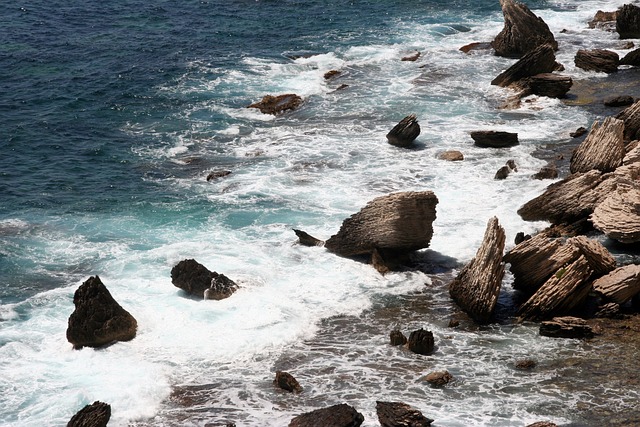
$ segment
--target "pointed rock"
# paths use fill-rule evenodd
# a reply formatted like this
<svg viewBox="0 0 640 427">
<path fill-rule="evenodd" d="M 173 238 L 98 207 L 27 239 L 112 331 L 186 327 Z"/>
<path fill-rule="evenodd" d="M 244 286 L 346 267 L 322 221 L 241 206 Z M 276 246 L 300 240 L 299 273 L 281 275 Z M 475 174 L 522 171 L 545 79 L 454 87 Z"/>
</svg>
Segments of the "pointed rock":
<svg viewBox="0 0 640 427">
<path fill-rule="evenodd" d="M 624 129 L 624 121 L 611 117 L 607 117 L 601 125 L 596 121 L 593 125 L 588 135 L 585 139 L 576 149 L 573 153 L 570 163 L 570 173 L 585 172 L 595 169 L 605 172 L 611 172 L 621 165 L 625 156 L 625 147 L 623 139 Z"/>
<path fill-rule="evenodd" d="M 550 73 L 554 71 L 557 65 L 553 46 L 544 44 L 538 47 L 529 52 L 513 65 L 493 79 L 491 84 L 502 87 L 506 87 L 522 79 L 545 73 Z"/>
<path fill-rule="evenodd" d="M 376 411 L 381 427 L 429 427 L 434 420 L 427 418 L 418 410 L 406 404 L 399 402 L 386 402 L 376 401 Z"/>
<path fill-rule="evenodd" d="M 86 406 L 73 416 L 66 426 L 68 427 L 106 427 L 111 416 L 111 405 L 96 400 L 93 404 Z"/>
<path fill-rule="evenodd" d="M 296 235 L 299 239 L 299 243 L 304 246 L 323 246 L 325 242 L 312 236 L 305 232 L 305 231 L 295 229 L 292 231 L 294 231 Z"/>
<path fill-rule="evenodd" d="M 277 371 L 276 376 L 274 380 L 274 385 L 286 391 L 294 393 L 301 393 L 303 390 L 298 381 L 290 374 L 286 372 L 281 371 Z"/>
<path fill-rule="evenodd" d="M 595 291 L 603 295 L 607 300 L 612 301 L 620 305 L 624 304 L 632 298 L 640 293 L 640 265 L 634 264 L 621 267 L 598 279 L 592 284 Z"/>
<path fill-rule="evenodd" d="M 519 58 L 539 46 L 545 44 L 550 44 L 555 51 L 559 47 L 547 24 L 539 17 L 532 13 L 526 5 L 512 0 L 500 0 L 505 22 L 504 28 L 496 37 L 491 44 L 495 51 L 496 55 L 506 57 Z"/>
</svg>

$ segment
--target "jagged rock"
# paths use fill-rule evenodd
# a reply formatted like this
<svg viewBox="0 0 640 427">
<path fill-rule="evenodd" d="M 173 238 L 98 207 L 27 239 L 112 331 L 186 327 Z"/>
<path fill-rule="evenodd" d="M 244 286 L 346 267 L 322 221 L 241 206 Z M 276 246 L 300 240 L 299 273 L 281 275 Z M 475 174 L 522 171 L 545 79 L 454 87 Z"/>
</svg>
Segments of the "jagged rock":
<svg viewBox="0 0 640 427">
<path fill-rule="evenodd" d="M 632 51 L 626 54 L 620 61 L 620 65 L 639 66 L 640 66 L 640 48 Z"/>
<path fill-rule="evenodd" d="M 298 108 L 302 103 L 302 98 L 295 94 L 284 94 L 275 96 L 269 95 L 264 96 L 261 101 L 251 104 L 246 108 L 257 108 L 264 114 L 270 114 L 275 115 L 282 112 Z"/>
<path fill-rule="evenodd" d="M 87 405 L 73 416 L 66 426 L 68 427 L 106 427 L 111 417 L 111 405 L 96 400 L 93 404 Z"/>
<path fill-rule="evenodd" d="M 375 249 L 382 249 L 390 252 L 407 253 L 420 249 L 428 247 L 433 233 L 432 224 L 436 217 L 435 207 L 439 201 L 432 191 L 394 193 L 376 198 L 370 202 L 357 213 L 344 220 L 339 232 L 325 242 L 325 246 L 329 251 L 345 257 L 372 254 Z"/>
<path fill-rule="evenodd" d="M 420 133 L 420 127 L 414 113 L 402 119 L 386 136 L 388 142 L 392 145 L 400 147 L 406 147 L 410 146 Z"/>
<path fill-rule="evenodd" d="M 624 137 L 626 141 L 628 141 L 640 139 L 640 101 L 636 101 L 634 104 L 628 107 L 619 113 L 616 118 L 624 121 Z"/>
<path fill-rule="evenodd" d="M 427 418 L 418 410 L 406 404 L 399 402 L 386 402 L 376 401 L 376 411 L 381 427 L 429 427 L 434 420 Z"/>
<path fill-rule="evenodd" d="M 548 164 L 540 169 L 537 173 L 533 175 L 533 178 L 536 179 L 540 180 L 547 179 L 554 179 L 558 178 L 558 174 L 559 175 L 557 166 L 554 164 Z"/>
<path fill-rule="evenodd" d="M 286 372 L 281 371 L 277 371 L 276 376 L 274 380 L 274 385 L 286 391 L 294 393 L 301 393 L 303 390 L 299 383 L 292 375 Z"/>
<path fill-rule="evenodd" d="M 616 17 L 616 31 L 618 32 L 621 39 L 640 38 L 640 7 L 632 4 L 626 4 L 618 9 Z"/>
<path fill-rule="evenodd" d="M 570 133 L 570 136 L 573 138 L 577 138 L 587 133 L 589 131 L 584 127 L 580 127 L 576 129 L 576 131 Z"/>
<path fill-rule="evenodd" d="M 213 272 L 213 277 L 211 281 L 209 289 L 205 289 L 203 295 L 205 300 L 221 300 L 229 297 L 238 289 L 238 285 L 232 280 L 223 274 Z"/>
<path fill-rule="evenodd" d="M 209 173 L 207 177 L 206 178 L 207 181 L 211 181 L 216 179 L 230 175 L 233 171 L 224 170 L 222 171 L 216 171 Z"/>
<path fill-rule="evenodd" d="M 500 0 L 505 21 L 505 25 L 503 29 L 496 37 L 491 44 L 497 56 L 519 58 L 541 45 L 548 44 L 556 51 L 558 46 L 553 35 L 544 21 L 540 18 L 531 12 L 527 6 L 513 0 Z"/>
<path fill-rule="evenodd" d="M 532 236 L 528 234 L 526 236 L 524 232 L 519 232 L 516 235 L 515 239 L 514 237 L 514 244 L 517 245 L 518 245 L 523 242 L 532 238 Z"/>
<path fill-rule="evenodd" d="M 616 260 L 612 255 L 601 243 L 596 240 L 590 239 L 584 236 L 576 236 L 569 238 L 566 242 L 566 244 L 576 247 L 581 255 L 584 256 L 594 273 L 594 277 L 598 277 L 607 274 L 616 268 Z"/>
<path fill-rule="evenodd" d="M 539 421 L 541 422 L 536 422 L 525 427 L 558 427 L 557 424 L 551 422 L 543 421 Z"/>
<path fill-rule="evenodd" d="M 474 42 L 469 44 L 468 44 L 459 48 L 459 50 L 465 53 L 465 54 L 469 54 L 471 51 L 480 50 L 487 50 L 492 49 L 491 43 L 487 42 Z"/>
<path fill-rule="evenodd" d="M 567 316 L 565 317 L 556 317 L 551 320 L 542 322 L 539 330 L 539 334 L 545 336 L 557 338 L 590 338 L 594 336 L 594 332 L 584 319 Z"/>
<path fill-rule="evenodd" d="M 89 278 L 75 291 L 73 300 L 75 309 L 68 319 L 68 327 L 66 333 L 67 340 L 77 349 L 84 347 L 100 347 L 118 341 L 129 341 L 136 337 L 137 321 L 133 316 L 116 302 L 97 275 Z"/>
<path fill-rule="evenodd" d="M 500 131 L 472 131 L 470 135 L 476 146 L 481 147 L 498 148 L 511 147 L 519 144 L 518 138 L 518 134 L 516 133 Z"/>
<path fill-rule="evenodd" d="M 620 305 L 624 304 L 635 296 L 640 293 L 640 265 L 634 264 L 621 267 L 594 281 L 593 286 L 594 290 L 604 296 L 607 300 L 612 301 Z"/>
<path fill-rule="evenodd" d="M 491 84 L 503 87 L 507 87 L 513 83 L 525 78 L 541 74 L 553 72 L 557 65 L 553 46 L 545 44 L 536 48 L 525 55 L 518 61 L 506 70 L 493 79 Z"/>
<path fill-rule="evenodd" d="M 396 346 L 403 345 L 407 343 L 407 339 L 401 331 L 397 330 L 393 330 L 390 334 L 390 343 L 392 346 Z"/>
<path fill-rule="evenodd" d="M 633 97 L 628 95 L 622 95 L 618 96 L 615 96 L 607 98 L 603 101 L 604 105 L 610 107 L 616 107 L 627 106 L 631 105 L 635 102 Z"/>
<path fill-rule="evenodd" d="M 530 370 L 536 367 L 537 363 L 534 360 L 530 359 L 522 359 L 524 360 L 520 360 L 516 361 L 515 365 L 516 369 L 523 370 Z"/>
<path fill-rule="evenodd" d="M 431 331 L 427 331 L 422 328 L 414 331 L 410 335 L 408 341 L 408 349 L 413 352 L 418 354 L 425 355 L 429 355 L 434 351 L 435 345 L 433 334 Z"/>
<path fill-rule="evenodd" d="M 323 246 L 325 242 L 321 240 L 316 238 L 301 230 L 293 229 L 296 235 L 299 239 L 299 243 L 302 245 L 307 246 Z"/>
<path fill-rule="evenodd" d="M 237 284 L 224 275 L 211 271 L 204 266 L 193 259 L 187 259 L 180 262 L 172 268 L 171 273 L 172 283 L 177 287 L 192 295 L 209 299 L 221 300 L 230 296 L 238 289 Z"/>
<path fill-rule="evenodd" d="M 610 193 L 606 199 L 595 208 L 593 213 L 590 218 L 595 228 L 601 231 L 608 237 L 623 243 L 635 243 L 640 241 L 640 189 L 637 184 L 619 182 L 616 189 Z"/>
<path fill-rule="evenodd" d="M 500 226 L 497 218 L 493 217 L 488 222 L 483 241 L 474 258 L 465 266 L 454 280 L 449 284 L 449 293 L 459 306 L 475 320 L 480 323 L 486 323 L 490 320 L 497 302 L 505 267 L 502 261 L 506 235 L 504 229 Z"/>
<path fill-rule="evenodd" d="M 609 318 L 613 319 L 615 318 L 619 318 L 623 315 L 620 310 L 620 305 L 616 303 L 606 303 L 599 308 L 596 312 L 594 316 L 597 318 Z"/>
<path fill-rule="evenodd" d="M 563 75 L 550 73 L 542 73 L 524 79 L 518 82 L 518 84 L 524 91 L 523 95 L 528 95 L 532 94 L 540 96 L 544 96 L 552 98 L 564 98 L 571 88 L 573 84 L 573 81 L 571 77 Z"/>
<path fill-rule="evenodd" d="M 325 80 L 328 80 L 338 76 L 342 73 L 341 72 L 337 70 L 331 70 L 327 72 L 323 76 Z"/>
<path fill-rule="evenodd" d="M 589 28 L 598 28 L 611 31 L 615 30 L 615 23 L 617 15 L 617 11 L 609 12 L 598 10 L 595 15 L 593 19 L 588 23 Z"/>
<path fill-rule="evenodd" d="M 439 159 L 449 161 L 460 161 L 464 160 L 464 156 L 462 152 L 455 150 L 448 150 L 450 151 L 446 151 L 439 154 Z"/>
<path fill-rule="evenodd" d="M 435 387 L 440 387 L 445 385 L 449 383 L 453 378 L 453 377 L 449 372 L 445 370 L 446 371 L 438 371 L 429 373 L 424 379 L 426 381 L 430 384 Z"/>
<path fill-rule="evenodd" d="M 292 419 L 288 426 L 293 427 L 358 427 L 364 422 L 364 416 L 349 405 L 343 403 L 312 411 L 298 416 Z"/>
<path fill-rule="evenodd" d="M 601 125 L 596 121 L 593 125 L 588 135 L 585 139 L 574 151 L 570 162 L 570 173 L 586 172 L 595 169 L 605 172 L 611 172 L 621 165 L 625 156 L 624 133 L 624 121 L 611 117 L 607 117 Z"/>
<path fill-rule="evenodd" d="M 619 55 L 615 52 L 603 49 L 594 49 L 588 50 L 582 49 L 577 51 L 574 60 L 575 66 L 586 71 L 592 71 L 610 73 L 616 72 L 618 70 L 619 60 Z"/>
<path fill-rule="evenodd" d="M 417 60 L 421 55 L 421 53 L 419 52 L 415 52 L 411 54 L 401 58 L 401 61 L 406 61 L 413 62 Z"/>
<path fill-rule="evenodd" d="M 583 303 L 592 288 L 589 277 L 594 273 L 584 255 L 580 257 L 565 268 L 561 268 L 546 281 L 518 310 L 519 320 L 530 320 L 535 321 L 548 319 L 554 316 L 563 315 Z"/>
</svg>

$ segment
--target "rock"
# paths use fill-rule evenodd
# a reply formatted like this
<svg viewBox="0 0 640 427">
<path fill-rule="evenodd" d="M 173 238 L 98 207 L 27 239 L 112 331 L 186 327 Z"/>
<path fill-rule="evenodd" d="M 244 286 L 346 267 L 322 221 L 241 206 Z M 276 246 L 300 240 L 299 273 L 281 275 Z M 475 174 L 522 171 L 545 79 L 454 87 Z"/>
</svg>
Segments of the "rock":
<svg viewBox="0 0 640 427">
<path fill-rule="evenodd" d="M 621 318 L 620 305 L 616 303 L 606 303 L 600 307 L 597 311 L 594 316 L 597 318 L 612 318 L 610 319 Z"/>
<path fill-rule="evenodd" d="M 281 371 L 277 371 L 276 376 L 274 380 L 274 385 L 286 391 L 294 393 L 301 393 L 303 390 L 299 383 L 292 375 L 286 372 Z"/>
<path fill-rule="evenodd" d="M 406 192 L 394 193 L 376 198 L 370 202 L 357 213 L 344 220 L 339 231 L 325 242 L 325 247 L 331 252 L 348 257 L 362 255 L 371 255 L 375 249 L 383 249 L 392 252 L 408 253 L 420 249 L 428 247 L 433 233 L 432 224 L 436 217 L 436 207 L 438 200 L 434 193 L 430 191 Z"/>
<path fill-rule="evenodd" d="M 439 154 L 439 159 L 449 161 L 460 161 L 464 160 L 464 156 L 462 152 L 455 150 L 448 150 L 450 151 L 446 151 Z"/>
<path fill-rule="evenodd" d="M 73 416 L 66 426 L 68 427 L 106 427 L 111 417 L 111 405 L 96 400 L 93 404 L 87 405 Z"/>
<path fill-rule="evenodd" d="M 401 58 L 401 61 L 407 61 L 412 62 L 417 60 L 421 55 L 421 54 L 422 53 L 418 52 L 411 53 L 413 54 Z"/>
<path fill-rule="evenodd" d="M 637 183 L 627 183 L 619 182 L 616 189 L 610 193 L 602 203 L 598 204 L 590 218 L 595 228 L 601 231 L 608 237 L 623 243 L 635 243 L 640 241 L 640 189 Z"/>
<path fill-rule="evenodd" d="M 299 239 L 299 243 L 302 245 L 307 246 L 323 246 L 325 242 L 321 240 L 316 238 L 301 230 L 293 229 L 296 235 Z"/>
<path fill-rule="evenodd" d="M 213 299 L 217 300 L 226 298 L 230 296 L 238 289 L 237 284 L 224 275 L 211 271 L 204 266 L 193 259 L 187 259 L 180 262 L 172 268 L 171 273 L 172 283 L 177 287 L 185 291 L 189 294 L 207 299 Z"/>
<path fill-rule="evenodd" d="M 504 273 L 505 265 L 502 261 L 506 235 L 504 229 L 500 226 L 497 218 L 493 217 L 488 222 L 483 241 L 474 258 L 465 266 L 454 280 L 449 284 L 449 293 L 460 307 L 464 311 L 479 323 L 488 323 L 496 306 Z"/>
<path fill-rule="evenodd" d="M 327 80 L 331 79 L 340 75 L 341 73 L 340 71 L 336 70 L 330 70 L 324 74 L 324 79 Z"/>
<path fill-rule="evenodd" d="M 640 66 L 640 48 L 632 51 L 626 54 L 620 61 L 620 65 L 639 66 Z"/>
<path fill-rule="evenodd" d="M 485 42 L 475 42 L 462 46 L 459 50 L 465 53 L 465 54 L 469 54 L 471 51 L 480 50 L 487 50 L 492 49 L 491 43 Z"/>
<path fill-rule="evenodd" d="M 593 272 L 584 256 L 580 257 L 565 268 L 561 268 L 546 281 L 518 310 L 519 320 L 527 320 L 536 321 L 549 319 L 555 316 L 564 315 L 584 302 L 592 288 L 589 278 Z"/>
<path fill-rule="evenodd" d="M 392 346 L 396 346 L 403 345 L 407 343 L 407 339 L 401 331 L 397 330 L 393 330 L 390 334 L 390 343 Z"/>
<path fill-rule="evenodd" d="M 575 131 L 570 133 L 570 136 L 573 138 L 577 138 L 587 133 L 589 131 L 584 127 L 580 127 Z"/>
<path fill-rule="evenodd" d="M 77 349 L 84 347 L 101 347 L 117 341 L 129 341 L 136 337 L 137 321 L 133 316 L 116 302 L 98 276 L 92 276 L 79 287 L 74 294 L 73 300 L 75 309 L 68 319 L 68 327 L 66 333 L 67 340 Z"/>
<path fill-rule="evenodd" d="M 417 121 L 415 113 L 411 115 L 407 116 L 398 123 L 386 136 L 388 142 L 392 145 L 400 147 L 406 147 L 410 146 L 420 133 L 420 127 Z"/>
<path fill-rule="evenodd" d="M 312 411 L 298 416 L 292 419 L 288 426 L 291 427 L 358 427 L 364 422 L 364 416 L 349 405 L 343 403 Z"/>
<path fill-rule="evenodd" d="M 558 178 L 559 173 L 558 172 L 557 166 L 554 164 L 548 164 L 540 169 L 537 173 L 532 176 L 535 179 L 541 180 L 546 179 L 554 179 Z"/>
<path fill-rule="evenodd" d="M 588 23 L 589 28 L 598 28 L 611 31 L 615 30 L 615 24 L 617 13 L 616 11 L 610 12 L 606 12 L 598 9 L 593 19 Z"/>
<path fill-rule="evenodd" d="M 634 104 L 628 107 L 616 115 L 616 118 L 624 121 L 624 137 L 625 141 L 628 141 L 640 139 L 640 101 L 636 101 Z"/>
<path fill-rule="evenodd" d="M 605 297 L 609 301 L 622 305 L 640 293 L 640 265 L 634 264 L 621 267 L 594 281 L 593 286 L 594 290 Z"/>
<path fill-rule="evenodd" d="M 376 411 L 381 427 L 429 427 L 434 420 L 427 418 L 418 410 L 406 404 L 398 402 L 386 402 L 376 401 Z"/>
<path fill-rule="evenodd" d="M 419 354 L 423 355 L 427 355 L 431 354 L 434 350 L 435 346 L 433 334 L 431 331 L 427 331 L 422 328 L 414 331 L 410 335 L 408 341 L 408 349 L 413 352 Z"/>
<path fill-rule="evenodd" d="M 499 148 L 511 147 L 519 144 L 517 133 L 506 132 L 502 131 L 472 131 L 470 135 L 476 146 L 480 147 Z"/>
<path fill-rule="evenodd" d="M 438 371 L 429 373 L 424 379 L 430 384 L 435 387 L 440 387 L 445 385 L 449 383 L 453 378 L 453 377 L 449 372 L 445 370 L 446 371 Z"/>
<path fill-rule="evenodd" d="M 208 182 L 216 179 L 230 175 L 233 172 L 226 170 L 222 170 L 224 171 L 216 171 L 209 173 L 206 179 Z"/>
<path fill-rule="evenodd" d="M 522 359 L 524 360 L 520 360 L 516 361 L 515 365 L 516 369 L 523 370 L 530 370 L 536 367 L 537 363 L 534 360 L 530 359 Z"/>
<path fill-rule="evenodd" d="M 518 61 L 506 70 L 493 79 L 491 84 L 503 87 L 507 87 L 513 83 L 528 77 L 546 73 L 550 73 L 554 71 L 557 65 L 553 46 L 546 44 L 536 48 L 525 55 Z"/>
<path fill-rule="evenodd" d="M 603 49 L 594 49 L 588 50 L 582 49 L 577 51 L 574 60 L 576 67 L 580 68 L 586 71 L 592 71 L 610 73 L 616 72 L 618 70 L 619 60 L 619 55 L 615 52 Z"/>
<path fill-rule="evenodd" d="M 209 289 L 205 289 L 203 295 L 205 300 L 221 300 L 229 297 L 238 289 L 238 285 L 233 281 L 223 274 L 219 274 L 213 271 L 213 277 L 211 281 Z"/>
<path fill-rule="evenodd" d="M 261 101 L 251 104 L 246 108 L 257 108 L 264 114 L 270 114 L 275 115 L 282 112 L 298 108 L 302 103 L 302 98 L 295 94 L 284 94 L 275 96 L 269 95 L 264 96 Z"/>
<path fill-rule="evenodd" d="M 627 42 L 620 48 L 624 50 L 633 49 L 635 47 L 635 43 L 631 41 Z"/>
<path fill-rule="evenodd" d="M 519 58 L 526 54 L 537 47 L 547 44 L 551 46 L 553 50 L 557 50 L 558 46 L 553 35 L 544 21 L 531 12 L 527 6 L 513 0 L 500 0 L 505 21 L 505 25 L 503 29 L 496 37 L 491 44 L 495 51 L 496 55 L 506 57 Z"/>
<path fill-rule="evenodd" d="M 584 319 L 566 316 L 568 317 L 556 317 L 551 320 L 542 322 L 540 327 L 539 334 L 545 336 L 559 338 L 590 338 L 594 336 L 593 330 Z"/>
<path fill-rule="evenodd" d="M 631 39 L 640 38 L 640 7 L 633 4 L 626 4 L 618 9 L 616 17 L 616 31 L 619 33 L 620 39 Z"/>
<path fill-rule="evenodd" d="M 518 245 L 523 242 L 532 238 L 532 236 L 528 234 L 526 236 L 524 232 L 518 232 L 514 240 L 514 244 L 517 245 Z"/>
<path fill-rule="evenodd" d="M 607 274 L 616 268 L 616 260 L 612 255 L 601 243 L 596 240 L 590 239 L 584 236 L 576 236 L 568 239 L 565 243 L 578 249 L 580 254 L 584 256 L 594 273 L 594 277 L 598 277 Z"/>
<path fill-rule="evenodd" d="M 539 421 L 541 422 L 536 422 L 525 427 L 558 427 L 557 424 L 551 422 L 545 421 Z"/>
<path fill-rule="evenodd" d="M 624 121 L 611 117 L 607 117 L 601 125 L 596 121 L 593 125 L 587 137 L 573 152 L 570 162 L 570 173 L 587 172 L 594 169 L 604 172 L 611 172 L 621 165 L 625 155 L 624 136 Z"/>
<path fill-rule="evenodd" d="M 635 102 L 633 97 L 628 95 L 623 95 L 619 96 L 615 96 L 607 98 L 603 102 L 605 106 L 612 107 L 616 107 L 627 106 L 631 105 Z"/>
<path fill-rule="evenodd" d="M 542 73 L 523 79 L 517 84 L 524 89 L 527 95 L 531 94 L 553 98 L 564 98 L 571 88 L 573 84 L 573 81 L 571 77 L 558 74 L 548 73 Z"/>
<path fill-rule="evenodd" d="M 505 165 L 500 168 L 496 173 L 494 177 L 495 180 L 502 180 L 507 178 L 511 171 L 510 167 Z"/>
</svg>

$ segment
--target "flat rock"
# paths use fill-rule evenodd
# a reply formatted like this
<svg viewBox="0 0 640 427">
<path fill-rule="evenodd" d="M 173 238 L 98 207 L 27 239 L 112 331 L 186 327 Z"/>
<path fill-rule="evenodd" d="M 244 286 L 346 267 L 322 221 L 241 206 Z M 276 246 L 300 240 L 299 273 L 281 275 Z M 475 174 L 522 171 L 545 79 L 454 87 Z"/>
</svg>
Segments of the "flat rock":
<svg viewBox="0 0 640 427">
<path fill-rule="evenodd" d="M 518 134 L 516 133 L 501 131 L 485 130 L 487 131 L 472 131 L 470 135 L 476 146 L 480 147 L 495 148 L 502 148 L 514 146 L 519 144 L 518 138 Z"/>
<path fill-rule="evenodd" d="M 429 427 L 434 420 L 427 418 L 418 410 L 406 404 L 399 402 L 386 402 L 376 401 L 376 410 L 379 422 L 381 427 Z"/>
<path fill-rule="evenodd" d="M 593 286 L 594 290 L 604 296 L 607 300 L 612 301 L 620 305 L 624 304 L 632 298 L 640 293 L 640 265 L 634 264 L 620 267 L 594 281 Z"/>
<path fill-rule="evenodd" d="M 531 94 L 553 98 L 564 98 L 571 88 L 573 84 L 573 81 L 571 77 L 565 75 L 550 73 L 542 73 L 524 79 L 518 84 L 525 89 L 527 94 Z"/>
<path fill-rule="evenodd" d="M 619 55 L 615 52 L 603 49 L 589 49 L 591 50 L 582 49 L 577 51 L 574 60 L 575 66 L 586 71 L 592 71 L 610 73 L 618 71 L 619 59 Z"/>
<path fill-rule="evenodd" d="M 358 427 L 364 422 L 364 416 L 349 405 L 343 403 L 320 409 L 315 410 L 298 416 L 292 419 L 288 426 L 291 427 Z"/>
<path fill-rule="evenodd" d="M 570 173 L 585 172 L 595 169 L 605 172 L 611 172 L 621 165 L 625 156 L 624 133 L 624 121 L 611 117 L 607 117 L 601 125 L 596 121 L 593 125 L 588 135 L 585 139 L 574 151 L 570 161 Z"/>
<path fill-rule="evenodd" d="M 557 338 L 575 338 L 579 339 L 584 338 L 590 338 L 595 335 L 592 329 L 584 319 L 567 316 L 565 317 L 557 317 L 547 321 L 542 321 L 539 331 L 540 335 Z"/>
<path fill-rule="evenodd" d="M 557 50 L 557 43 L 547 24 L 539 17 L 534 14 L 526 5 L 512 0 L 500 0 L 505 22 L 504 28 L 496 37 L 491 44 L 497 56 L 519 58 L 541 45 L 548 44 L 555 50 Z"/>
</svg>

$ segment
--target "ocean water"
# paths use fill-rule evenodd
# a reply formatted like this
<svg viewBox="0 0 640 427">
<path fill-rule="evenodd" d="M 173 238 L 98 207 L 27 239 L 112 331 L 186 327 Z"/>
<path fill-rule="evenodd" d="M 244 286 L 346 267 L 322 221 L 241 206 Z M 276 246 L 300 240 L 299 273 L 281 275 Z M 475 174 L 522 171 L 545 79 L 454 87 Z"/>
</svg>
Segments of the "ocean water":
<svg viewBox="0 0 640 427">
<path fill-rule="evenodd" d="M 565 379 L 565 364 L 592 350 L 586 343 L 538 337 L 536 325 L 514 325 L 508 317 L 513 308 L 508 274 L 500 302 L 502 321 L 484 328 L 447 328 L 454 309 L 445 284 L 475 253 L 489 218 L 497 215 L 511 245 L 517 231 L 534 232 L 546 224 L 523 222 L 515 212 L 520 205 L 540 193 L 549 183 L 530 179 L 547 162 L 532 155 L 540 148 L 567 143 L 570 132 L 595 120 L 595 114 L 555 99 L 533 98 L 516 111 L 498 109 L 509 93 L 489 82 L 514 61 L 478 51 L 465 56 L 458 48 L 471 42 L 492 40 L 504 23 L 498 1 L 449 1 L 215 0 L 186 2 L 123 0 L 102 3 L 37 0 L 5 6 L 0 26 L 0 426 L 63 426 L 77 410 L 97 400 L 112 404 L 111 425 L 194 425 L 283 426 L 302 412 L 346 401 L 365 415 L 365 426 L 376 426 L 375 400 L 402 401 L 415 406 L 441 426 L 516 426 L 547 419 L 566 425 L 602 425 L 583 415 L 585 406 L 624 410 L 635 407 L 640 391 L 592 384 L 586 371 Z M 380 275 L 367 265 L 296 244 L 295 227 L 323 239 L 337 232 L 343 220 L 379 195 L 410 190 L 433 190 L 439 199 L 431 248 L 421 252 L 421 262 L 430 268 Z M 99 275 L 116 300 L 139 321 L 137 338 L 102 349 L 73 350 L 65 335 L 75 289 L 91 275 Z M 596 10 L 614 10 L 624 1 L 526 1 L 549 25 L 561 47 L 556 56 L 573 78 L 606 78 L 574 68 L 573 57 L 578 48 L 623 49 L 615 34 L 586 27 Z M 170 268 L 189 257 L 237 281 L 242 288 L 228 300 L 206 301 L 189 298 L 171 284 Z M 406 334 L 422 326 L 433 331 L 439 348 L 431 357 L 419 356 L 387 345 L 389 330 L 400 327 Z M 301 109 L 274 117 L 244 107 L 266 95 L 294 92 L 305 98 Z M 413 150 L 388 145 L 384 136 L 400 119 L 415 112 L 423 130 Z M 518 131 L 521 145 L 503 150 L 474 148 L 468 132 L 481 129 Z M 277 369 L 292 372 L 306 390 L 296 397 L 276 390 L 271 383 Z M 457 380 L 444 389 L 431 389 L 420 379 L 430 371 L 448 369 Z M 519 168 L 504 181 L 493 180 L 494 173 L 511 158 Z M 540 368 L 527 373 L 512 367 L 521 358 L 537 359 Z M 445 162 L 436 157 L 444 150 L 462 150 L 464 162 Z M 230 169 L 230 176 L 207 182 L 208 173 Z M 400 61 L 417 50 L 422 54 L 416 62 Z M 342 73 L 329 81 L 322 76 L 332 69 Z"/>
</svg>

